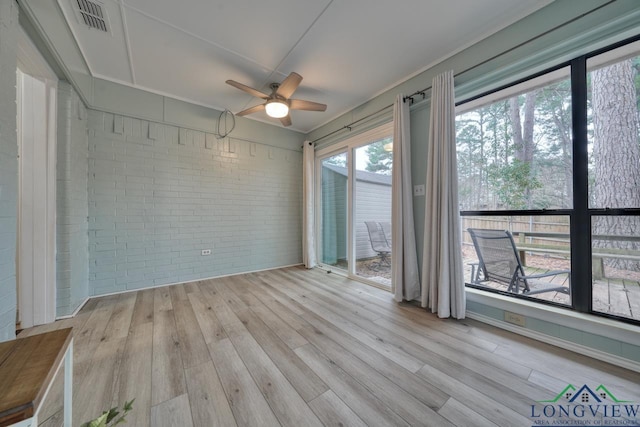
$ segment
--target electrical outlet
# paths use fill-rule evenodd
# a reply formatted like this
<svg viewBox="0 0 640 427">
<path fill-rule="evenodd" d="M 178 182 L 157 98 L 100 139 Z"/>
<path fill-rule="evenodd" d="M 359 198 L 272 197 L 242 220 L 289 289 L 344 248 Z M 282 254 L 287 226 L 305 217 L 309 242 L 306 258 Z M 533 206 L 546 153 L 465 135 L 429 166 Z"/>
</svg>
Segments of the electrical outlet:
<svg viewBox="0 0 640 427">
<path fill-rule="evenodd" d="M 424 196 L 425 194 L 425 185 L 414 185 L 413 190 L 413 195 L 416 196 Z"/>
<path fill-rule="evenodd" d="M 211 255 L 211 249 L 205 249 L 201 251 L 201 254 L 202 256 Z"/>
<path fill-rule="evenodd" d="M 504 319 L 506 322 L 514 324 L 523 327 L 525 327 L 525 317 L 522 315 L 506 311 L 504 313 Z"/>
</svg>

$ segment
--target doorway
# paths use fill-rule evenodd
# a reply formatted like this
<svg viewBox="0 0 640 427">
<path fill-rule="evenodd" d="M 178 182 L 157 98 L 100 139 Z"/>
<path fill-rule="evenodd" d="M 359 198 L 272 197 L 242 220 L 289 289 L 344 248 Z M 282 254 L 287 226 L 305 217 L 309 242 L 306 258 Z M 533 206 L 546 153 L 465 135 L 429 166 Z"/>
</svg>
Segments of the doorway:
<svg viewBox="0 0 640 427">
<path fill-rule="evenodd" d="M 55 321 L 56 304 L 55 235 L 56 201 L 55 195 L 56 181 L 56 104 L 57 78 L 28 36 L 21 30 L 18 46 L 17 93 L 18 171 L 18 208 L 16 261 L 17 291 L 17 312 L 16 327 L 21 329 Z"/>
<path fill-rule="evenodd" d="M 326 268 L 370 284 L 391 290 L 391 204 L 392 184 L 391 175 L 393 163 L 392 153 L 393 131 L 392 122 L 357 135 L 327 149 L 319 150 L 316 157 L 318 175 L 317 190 L 318 198 L 316 202 L 320 216 L 317 232 L 319 263 Z"/>
</svg>

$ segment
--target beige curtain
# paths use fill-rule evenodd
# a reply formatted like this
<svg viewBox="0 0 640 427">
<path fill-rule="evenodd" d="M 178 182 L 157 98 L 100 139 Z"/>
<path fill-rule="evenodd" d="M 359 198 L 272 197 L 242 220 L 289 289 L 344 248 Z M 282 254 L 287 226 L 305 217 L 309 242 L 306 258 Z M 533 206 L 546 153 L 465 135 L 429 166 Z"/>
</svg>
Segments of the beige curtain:
<svg viewBox="0 0 640 427">
<path fill-rule="evenodd" d="M 303 145 L 303 229 L 302 234 L 303 262 L 306 268 L 312 268 L 316 266 L 315 235 L 315 212 L 315 153 L 314 144 L 310 141 L 305 141 Z"/>
<path fill-rule="evenodd" d="M 394 296 L 397 301 L 407 300 L 408 301 L 420 299 L 420 289 L 414 226 L 411 166 L 410 118 L 409 105 L 403 101 L 404 96 L 400 94 L 396 99 L 394 106 L 393 164 L 392 175 L 392 278 Z"/>
<path fill-rule="evenodd" d="M 424 244 L 422 274 L 422 293 L 421 304 L 442 318 L 451 317 L 461 319 L 465 317 L 466 304 L 462 262 L 459 211 L 458 202 L 455 133 L 454 71 L 448 71 L 433 78 L 426 176 Z"/>
</svg>

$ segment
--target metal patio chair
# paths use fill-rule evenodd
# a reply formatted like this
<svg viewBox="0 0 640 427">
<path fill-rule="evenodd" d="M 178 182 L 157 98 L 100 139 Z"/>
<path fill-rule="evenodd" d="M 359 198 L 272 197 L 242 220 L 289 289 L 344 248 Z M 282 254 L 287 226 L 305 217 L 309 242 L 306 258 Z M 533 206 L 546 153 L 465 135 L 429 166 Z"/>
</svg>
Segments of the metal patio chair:
<svg viewBox="0 0 640 427">
<path fill-rule="evenodd" d="M 481 285 L 487 281 L 501 282 L 508 285 L 507 291 L 518 294 L 531 295 L 555 291 L 570 295 L 570 270 L 556 270 L 538 274 L 526 275 L 517 250 L 512 234 L 506 230 L 477 229 L 469 228 L 468 231 L 472 238 L 479 262 L 472 265 L 471 284 Z M 538 279 L 557 276 L 563 274 L 567 274 L 569 286 L 560 286 L 535 279 Z M 535 283 L 534 289 L 529 285 Z"/>
<path fill-rule="evenodd" d="M 391 241 L 387 240 L 386 234 L 390 235 L 390 224 L 387 228 L 387 232 L 385 234 L 385 228 L 381 222 L 371 221 L 365 221 L 369 236 L 372 248 L 378 255 L 381 259 L 378 263 L 378 267 L 384 266 L 390 266 Z"/>
<path fill-rule="evenodd" d="M 392 247 L 392 240 L 391 223 L 386 221 L 384 222 L 379 222 L 388 245 L 391 250 Z"/>
</svg>

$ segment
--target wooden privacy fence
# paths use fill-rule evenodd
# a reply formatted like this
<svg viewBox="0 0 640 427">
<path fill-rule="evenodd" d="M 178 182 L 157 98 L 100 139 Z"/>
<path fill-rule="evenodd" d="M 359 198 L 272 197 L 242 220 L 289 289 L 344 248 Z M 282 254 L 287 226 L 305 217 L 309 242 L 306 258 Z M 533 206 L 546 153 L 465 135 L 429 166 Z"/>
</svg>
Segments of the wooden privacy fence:
<svg viewBox="0 0 640 427">
<path fill-rule="evenodd" d="M 521 231 L 526 232 L 569 233 L 569 216 L 486 216 L 482 217 L 474 216 L 462 216 L 461 224 L 464 231 L 468 228 L 491 229 L 509 230 L 513 233 Z M 467 235 L 466 242 L 471 243 L 471 238 Z"/>
</svg>

